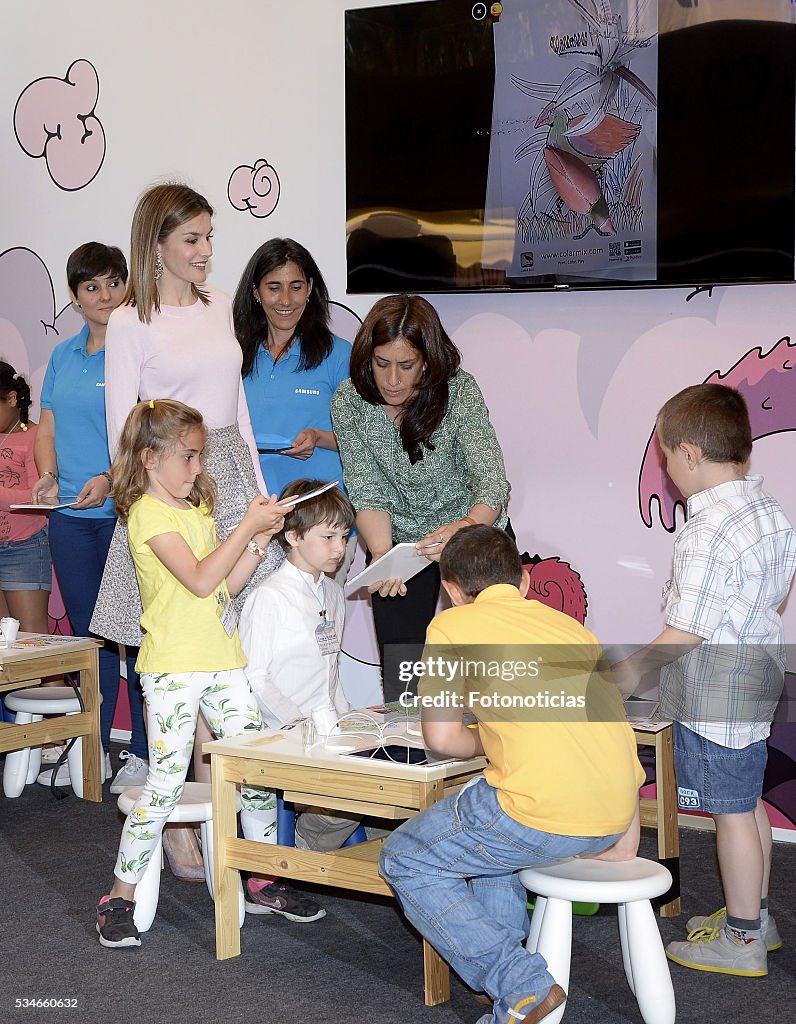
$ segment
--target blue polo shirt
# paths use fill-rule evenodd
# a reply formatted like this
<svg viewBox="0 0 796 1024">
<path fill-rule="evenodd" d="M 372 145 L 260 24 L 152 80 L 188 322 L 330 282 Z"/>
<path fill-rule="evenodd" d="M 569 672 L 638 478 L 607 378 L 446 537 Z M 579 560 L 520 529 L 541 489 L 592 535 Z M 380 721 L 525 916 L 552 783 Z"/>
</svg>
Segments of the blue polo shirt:
<svg viewBox="0 0 796 1024">
<path fill-rule="evenodd" d="M 333 430 L 330 407 L 332 396 L 341 382 L 349 377 L 350 343 L 334 335 L 331 354 L 320 365 L 312 369 L 299 370 L 300 345 L 297 339 L 286 354 L 276 363 L 264 347 L 260 346 L 251 373 L 243 381 L 257 448 L 271 446 L 275 440 L 282 437 L 289 445 L 302 429 L 313 428 L 329 431 Z M 270 492 L 278 494 L 286 484 L 297 478 L 309 478 L 327 481 L 339 479 L 342 487 L 342 466 L 338 452 L 316 447 L 311 458 L 304 460 L 278 454 L 260 454 L 260 463 L 266 484 Z"/>
<path fill-rule="evenodd" d="M 52 411 L 55 423 L 55 448 L 59 477 L 59 491 L 61 495 L 77 495 L 90 478 L 108 470 L 110 463 L 105 413 L 105 347 L 92 354 L 86 352 L 89 330 L 87 324 L 81 332 L 57 345 L 51 353 L 42 388 L 40 408 Z M 115 517 L 115 507 L 111 498 L 100 507 L 82 510 L 63 509 L 62 514 L 92 518 Z"/>
</svg>

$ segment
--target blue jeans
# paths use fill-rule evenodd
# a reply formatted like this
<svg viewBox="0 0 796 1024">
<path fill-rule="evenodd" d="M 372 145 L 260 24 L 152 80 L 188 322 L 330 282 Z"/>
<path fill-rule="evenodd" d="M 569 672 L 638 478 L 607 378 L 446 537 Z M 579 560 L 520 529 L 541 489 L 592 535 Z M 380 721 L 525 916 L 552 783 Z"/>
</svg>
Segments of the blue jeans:
<svg viewBox="0 0 796 1024">
<path fill-rule="evenodd" d="M 554 983 L 542 955 L 527 952 L 523 944 L 528 934 L 527 895 L 516 874 L 522 868 L 552 863 L 574 856 L 599 852 L 614 843 L 619 836 L 593 837 L 567 837 L 534 830 L 510 818 L 499 805 L 496 790 L 481 777 L 455 794 L 441 801 L 397 829 L 384 844 L 379 866 L 380 873 L 394 890 L 408 919 L 473 990 L 487 992 L 495 1001 L 524 994 L 542 1000 Z"/>
<path fill-rule="evenodd" d="M 94 518 L 66 515 L 55 511 L 50 514 L 49 535 L 51 552 L 65 607 L 75 635 L 90 636 L 89 626 L 116 520 L 110 517 Z M 100 709 L 100 724 L 103 749 L 108 751 L 120 680 L 118 647 L 107 640 L 99 652 L 99 684 L 103 699 Z M 135 665 L 137 650 L 127 649 L 127 684 L 131 715 L 131 734 L 130 751 L 144 760 L 148 760 L 148 749 L 144 725 L 143 696 Z"/>
</svg>

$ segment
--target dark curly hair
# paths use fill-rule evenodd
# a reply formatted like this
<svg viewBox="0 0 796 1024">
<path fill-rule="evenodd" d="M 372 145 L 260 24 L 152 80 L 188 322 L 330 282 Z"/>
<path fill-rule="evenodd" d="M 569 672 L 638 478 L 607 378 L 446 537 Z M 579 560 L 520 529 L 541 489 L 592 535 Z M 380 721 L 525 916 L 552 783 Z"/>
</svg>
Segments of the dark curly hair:
<svg viewBox="0 0 796 1024">
<path fill-rule="evenodd" d="M 419 352 L 425 365 L 422 386 L 406 409 L 399 428 L 402 445 L 413 464 L 423 458 L 423 447 L 433 450 L 430 438 L 443 420 L 448 408 L 449 382 L 459 369 L 461 358 L 460 353 L 442 326 L 438 313 L 427 300 L 417 295 L 397 294 L 380 299 L 368 313 L 354 341 L 350 364 L 350 376 L 355 389 L 364 400 L 372 404 L 383 404 L 384 400 L 376 384 L 372 367 L 374 349 L 402 338 Z"/>
<path fill-rule="evenodd" d="M 16 393 L 20 424 L 23 429 L 27 428 L 31 398 L 30 386 L 23 376 L 15 371 L 13 366 L 5 362 L 0 362 L 0 398 L 6 399 L 10 392 Z"/>
</svg>

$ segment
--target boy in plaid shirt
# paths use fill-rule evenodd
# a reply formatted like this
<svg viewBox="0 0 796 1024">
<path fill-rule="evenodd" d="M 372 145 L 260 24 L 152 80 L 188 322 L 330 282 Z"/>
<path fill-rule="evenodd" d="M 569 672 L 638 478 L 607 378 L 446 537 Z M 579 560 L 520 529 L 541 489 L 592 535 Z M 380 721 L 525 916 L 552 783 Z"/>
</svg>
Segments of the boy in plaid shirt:
<svg viewBox="0 0 796 1024">
<path fill-rule="evenodd" d="M 621 689 L 632 690 L 640 675 L 661 665 L 661 713 L 675 721 L 675 754 L 679 809 L 710 812 L 716 825 L 718 861 L 726 906 L 713 914 L 689 919 L 687 940 L 668 944 L 668 958 L 692 969 L 744 976 L 767 975 L 767 952 L 782 945 L 774 920 L 767 912 L 772 843 L 771 827 L 761 797 L 770 725 L 783 685 L 785 650 L 779 609 L 787 596 L 796 566 L 796 537 L 780 506 L 762 492 L 762 477 L 745 475 L 752 448 L 752 435 L 745 398 L 733 388 L 708 383 L 689 387 L 669 400 L 657 415 L 656 429 L 670 478 L 687 500 L 687 520 L 675 542 L 672 579 L 666 589 L 665 629 L 651 644 L 615 668 Z"/>
</svg>

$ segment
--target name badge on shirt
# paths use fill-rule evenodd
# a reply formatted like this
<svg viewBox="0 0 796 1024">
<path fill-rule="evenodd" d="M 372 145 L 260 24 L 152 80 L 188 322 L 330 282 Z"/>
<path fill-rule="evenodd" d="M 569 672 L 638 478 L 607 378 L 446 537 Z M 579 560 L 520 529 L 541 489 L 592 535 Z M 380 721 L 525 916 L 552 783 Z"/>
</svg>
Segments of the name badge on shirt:
<svg viewBox="0 0 796 1024">
<path fill-rule="evenodd" d="M 219 616 L 223 627 L 230 638 L 233 636 L 238 623 L 238 617 L 233 603 L 231 599 L 227 599 L 223 605 L 219 605 Z"/>
<path fill-rule="evenodd" d="M 339 652 L 340 648 L 340 642 L 337 635 L 334 622 L 325 620 L 316 627 L 315 631 L 315 635 L 321 655 L 327 655 Z"/>
</svg>

